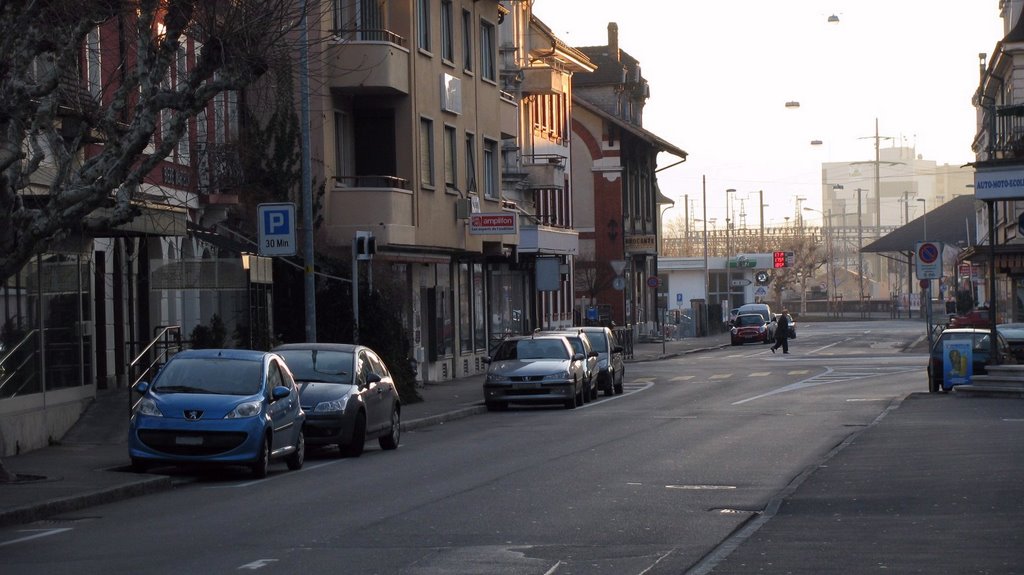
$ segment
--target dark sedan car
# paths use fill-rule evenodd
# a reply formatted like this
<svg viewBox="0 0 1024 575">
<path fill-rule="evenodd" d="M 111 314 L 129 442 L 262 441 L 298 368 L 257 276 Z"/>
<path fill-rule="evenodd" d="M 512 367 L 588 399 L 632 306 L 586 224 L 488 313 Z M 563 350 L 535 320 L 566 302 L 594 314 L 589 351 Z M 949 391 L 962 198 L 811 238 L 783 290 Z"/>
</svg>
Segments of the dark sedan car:
<svg viewBox="0 0 1024 575">
<path fill-rule="evenodd" d="M 1005 338 L 1017 363 L 1024 363 L 1024 323 L 1005 323 L 997 325 L 997 330 L 1001 336 Z"/>
<path fill-rule="evenodd" d="M 927 369 L 929 386 L 929 392 L 949 391 L 953 386 L 967 382 L 971 376 L 986 374 L 986 364 L 991 363 L 991 331 L 987 329 L 967 328 L 950 328 L 943 331 L 935 341 L 931 350 Z M 1009 347 L 1004 337 L 997 333 L 998 363 L 1015 363 Z"/>
<path fill-rule="evenodd" d="M 399 447 L 401 402 L 390 372 L 380 357 L 370 348 L 358 345 L 319 343 L 298 343 L 278 346 L 273 350 L 284 358 L 298 385 L 302 407 L 306 413 L 306 439 L 309 445 L 338 445 L 340 456 L 357 457 L 363 453 L 365 441 L 377 438 L 381 449 L 390 450 Z"/>
</svg>

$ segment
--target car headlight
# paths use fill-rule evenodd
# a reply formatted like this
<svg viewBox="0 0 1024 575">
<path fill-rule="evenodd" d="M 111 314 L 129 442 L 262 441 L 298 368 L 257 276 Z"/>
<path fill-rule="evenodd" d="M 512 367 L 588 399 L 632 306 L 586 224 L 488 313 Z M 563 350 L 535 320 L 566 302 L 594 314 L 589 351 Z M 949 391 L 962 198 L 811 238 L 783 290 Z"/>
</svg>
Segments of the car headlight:
<svg viewBox="0 0 1024 575">
<path fill-rule="evenodd" d="M 572 378 L 571 374 L 567 371 L 563 371 L 556 373 L 547 375 L 543 377 L 543 381 L 560 381 L 570 379 Z"/>
<path fill-rule="evenodd" d="M 163 415 L 158 408 L 155 401 L 150 398 L 145 397 L 138 403 L 137 412 L 142 415 L 157 417 L 163 417 Z"/>
<path fill-rule="evenodd" d="M 260 400 L 255 400 L 242 403 L 236 406 L 234 410 L 224 417 L 227 419 L 254 417 L 260 413 L 262 405 Z"/>
<path fill-rule="evenodd" d="M 510 383 L 509 379 L 506 376 L 490 374 L 486 376 L 485 384 L 501 385 Z"/>
<path fill-rule="evenodd" d="M 324 401 L 317 404 L 314 410 L 317 413 L 342 412 L 345 410 L 349 396 L 347 395 L 331 401 Z"/>
</svg>

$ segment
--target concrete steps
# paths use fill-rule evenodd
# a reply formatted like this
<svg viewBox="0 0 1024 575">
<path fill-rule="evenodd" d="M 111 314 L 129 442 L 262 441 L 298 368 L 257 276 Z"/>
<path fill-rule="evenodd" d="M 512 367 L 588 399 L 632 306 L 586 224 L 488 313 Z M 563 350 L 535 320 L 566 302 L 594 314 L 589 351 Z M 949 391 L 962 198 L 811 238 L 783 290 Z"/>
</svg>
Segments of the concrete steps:
<svg viewBox="0 0 1024 575">
<path fill-rule="evenodd" d="M 971 385 L 961 385 L 954 387 L 955 394 L 969 396 L 1002 397 L 1024 398 L 1024 365 L 988 365 L 986 369 L 986 375 L 973 376 Z"/>
</svg>

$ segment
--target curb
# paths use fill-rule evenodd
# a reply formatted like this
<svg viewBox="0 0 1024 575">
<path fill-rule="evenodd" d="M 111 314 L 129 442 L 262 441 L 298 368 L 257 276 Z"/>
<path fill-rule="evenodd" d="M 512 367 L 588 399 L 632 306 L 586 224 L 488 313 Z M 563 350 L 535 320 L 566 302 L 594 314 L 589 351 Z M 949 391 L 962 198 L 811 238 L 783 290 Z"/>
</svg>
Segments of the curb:
<svg viewBox="0 0 1024 575">
<path fill-rule="evenodd" d="M 31 523 L 54 515 L 81 510 L 86 508 L 167 490 L 172 487 L 172 478 L 164 476 L 151 476 L 136 481 L 79 495 L 75 495 L 0 512 L 0 526 L 4 527 L 13 525 Z"/>
<path fill-rule="evenodd" d="M 447 422 L 465 418 L 482 413 L 486 412 L 486 406 L 482 404 L 455 410 L 435 415 L 402 422 L 400 429 L 404 432 L 423 428 Z"/>
</svg>

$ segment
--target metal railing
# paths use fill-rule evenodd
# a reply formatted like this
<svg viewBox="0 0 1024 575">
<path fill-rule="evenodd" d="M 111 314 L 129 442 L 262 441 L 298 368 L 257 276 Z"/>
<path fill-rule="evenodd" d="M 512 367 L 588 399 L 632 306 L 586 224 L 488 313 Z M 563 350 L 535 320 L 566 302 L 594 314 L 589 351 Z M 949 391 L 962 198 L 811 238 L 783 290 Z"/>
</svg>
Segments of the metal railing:
<svg viewBox="0 0 1024 575">
<path fill-rule="evenodd" d="M 156 328 L 154 338 L 129 364 L 129 374 L 132 379 L 128 389 L 128 405 L 130 414 L 134 408 L 136 402 L 135 395 L 135 388 L 138 383 L 148 380 L 152 380 L 161 367 L 176 353 L 183 349 L 183 343 L 181 335 L 181 327 L 177 325 Z"/>
<path fill-rule="evenodd" d="M 22 371 L 27 366 L 33 366 L 32 362 L 37 355 L 39 349 L 32 349 L 27 353 L 19 353 L 23 348 L 28 350 L 27 343 L 36 341 L 38 329 L 31 329 L 20 341 L 4 354 L 0 355 L 0 397 L 14 397 L 38 377 L 38 369 L 34 369 L 27 373 Z M 23 375 L 20 385 L 11 392 L 7 386 L 13 382 L 19 381 L 19 374 Z M 19 354 L 22 358 L 18 362 Z M 18 361 L 14 365 L 13 361 Z"/>
</svg>

